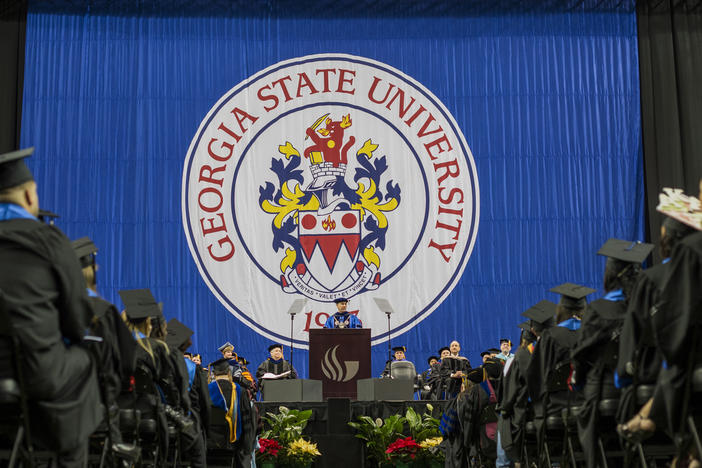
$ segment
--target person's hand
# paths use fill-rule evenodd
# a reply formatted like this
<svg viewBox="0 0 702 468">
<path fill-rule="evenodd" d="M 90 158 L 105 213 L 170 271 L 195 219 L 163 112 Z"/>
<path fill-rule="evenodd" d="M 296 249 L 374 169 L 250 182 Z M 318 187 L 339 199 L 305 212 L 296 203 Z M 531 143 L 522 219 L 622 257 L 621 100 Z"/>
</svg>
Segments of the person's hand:
<svg viewBox="0 0 702 468">
<path fill-rule="evenodd" d="M 463 372 L 459 370 L 454 373 L 451 374 L 451 377 L 454 378 L 459 378 L 464 376 Z"/>
</svg>

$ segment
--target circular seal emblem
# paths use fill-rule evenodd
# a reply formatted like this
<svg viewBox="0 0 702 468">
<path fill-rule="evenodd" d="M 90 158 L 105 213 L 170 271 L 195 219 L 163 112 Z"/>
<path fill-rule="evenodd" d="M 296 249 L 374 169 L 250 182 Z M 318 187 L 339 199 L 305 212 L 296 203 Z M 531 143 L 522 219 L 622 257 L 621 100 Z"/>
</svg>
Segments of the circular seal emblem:
<svg viewBox="0 0 702 468">
<path fill-rule="evenodd" d="M 335 310 L 334 298 L 349 297 L 349 308 L 371 331 L 374 344 L 388 339 L 387 319 L 377 299 L 386 299 L 393 310 L 391 335 L 402 333 L 426 318 L 454 288 L 466 265 L 476 239 L 479 216 L 478 178 L 470 149 L 456 123 L 443 104 L 420 83 L 384 63 L 339 53 L 302 57 L 277 63 L 235 86 L 212 107 L 193 138 L 185 160 L 182 190 L 183 223 L 190 250 L 205 283 L 222 304 L 244 323 L 270 339 L 283 340 L 289 337 L 288 309 L 296 299 L 308 299 L 294 330 L 295 344 L 306 348 L 309 329 L 320 327 Z"/>
</svg>

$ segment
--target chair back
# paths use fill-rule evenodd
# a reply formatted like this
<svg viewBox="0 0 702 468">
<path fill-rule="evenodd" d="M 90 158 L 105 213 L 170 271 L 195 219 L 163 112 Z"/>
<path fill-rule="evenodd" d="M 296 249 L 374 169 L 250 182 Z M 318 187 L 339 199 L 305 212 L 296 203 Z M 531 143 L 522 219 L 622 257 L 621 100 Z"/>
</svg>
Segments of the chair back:
<svg viewBox="0 0 702 468">
<path fill-rule="evenodd" d="M 417 376 L 416 370 L 413 363 L 409 361 L 393 361 L 390 365 L 390 376 L 394 379 L 415 381 Z"/>
</svg>

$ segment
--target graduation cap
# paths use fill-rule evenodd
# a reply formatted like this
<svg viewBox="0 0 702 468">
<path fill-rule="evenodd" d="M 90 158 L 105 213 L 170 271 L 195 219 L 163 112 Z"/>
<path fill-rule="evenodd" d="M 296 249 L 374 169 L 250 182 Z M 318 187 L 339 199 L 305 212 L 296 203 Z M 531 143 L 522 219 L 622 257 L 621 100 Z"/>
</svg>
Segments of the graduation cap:
<svg viewBox="0 0 702 468">
<path fill-rule="evenodd" d="M 404 346 L 395 346 L 397 347 L 393 347 L 392 350 L 394 352 L 401 352 L 405 353 L 406 351 L 406 347 Z"/>
<path fill-rule="evenodd" d="M 37 216 L 40 221 L 47 224 L 52 225 L 54 224 L 55 220 L 56 219 L 60 217 L 59 215 L 50 211 L 46 210 L 44 210 L 40 208 Z"/>
<path fill-rule="evenodd" d="M 209 368 L 213 373 L 217 375 L 221 375 L 225 374 L 229 372 L 230 368 L 229 360 L 225 358 L 221 358 L 209 364 Z"/>
<path fill-rule="evenodd" d="M 530 325 L 529 320 L 528 320 L 518 324 L 518 328 L 519 328 L 525 331 L 530 331 Z"/>
<path fill-rule="evenodd" d="M 76 240 L 72 241 L 72 246 L 79 260 L 82 267 L 86 267 L 94 265 L 94 256 L 97 254 L 98 250 L 97 246 L 95 245 L 89 237 L 83 237 Z"/>
<path fill-rule="evenodd" d="M 158 305 L 151 292 L 149 289 L 135 289 L 133 290 L 120 290 L 119 294 L 124 304 L 127 317 L 133 320 L 144 319 L 150 317 L 157 317 L 161 315 Z"/>
<path fill-rule="evenodd" d="M 219 347 L 218 350 L 219 351 L 222 353 L 228 348 L 234 349 L 234 345 L 227 341 L 227 342 Z"/>
<path fill-rule="evenodd" d="M 500 354 L 501 352 L 502 351 L 496 348 L 489 348 L 488 351 L 492 354 Z"/>
<path fill-rule="evenodd" d="M 562 295 L 558 305 L 563 305 L 572 308 L 583 308 L 586 304 L 585 296 L 595 292 L 596 290 L 588 287 L 570 283 L 564 283 L 549 290 L 549 291 Z"/>
<path fill-rule="evenodd" d="M 334 298 L 334 303 L 339 304 L 337 303 L 348 302 L 348 299 L 344 297 Z"/>
<path fill-rule="evenodd" d="M 443 351 L 449 351 L 450 353 L 450 348 L 445 346 L 441 348 L 438 351 L 439 355 L 441 355 Z"/>
<path fill-rule="evenodd" d="M 485 370 L 488 377 L 492 379 L 496 379 L 500 377 L 502 373 L 504 367 L 504 363 L 501 359 L 493 358 L 491 358 L 481 365 Z"/>
<path fill-rule="evenodd" d="M 480 383 L 484 381 L 486 376 L 484 368 L 482 366 L 473 368 L 465 372 L 466 378 L 470 381 L 474 383 Z"/>
<path fill-rule="evenodd" d="M 530 319 L 535 322 L 541 324 L 546 324 L 549 320 L 554 318 L 556 310 L 556 304 L 550 301 L 546 300 L 541 301 L 525 311 L 521 315 Z"/>
<path fill-rule="evenodd" d="M 642 263 L 654 248 L 653 244 L 629 241 L 611 238 L 601 247 L 597 254 L 630 263 Z"/>
<path fill-rule="evenodd" d="M 490 355 L 491 353 L 491 351 L 487 350 L 484 351 L 480 353 L 481 358 L 485 356 L 486 355 Z"/>
<path fill-rule="evenodd" d="M 512 344 L 512 343 L 510 339 L 505 338 L 501 338 L 499 341 L 500 344 L 505 343 L 509 343 L 510 347 Z"/>
<path fill-rule="evenodd" d="M 184 344 L 192 336 L 194 332 L 181 322 L 175 318 L 172 318 L 167 325 L 167 335 L 165 340 L 168 345 L 177 348 Z"/>
<path fill-rule="evenodd" d="M 427 363 L 430 363 L 433 358 L 435 360 L 438 361 L 441 359 L 439 357 L 432 355 L 433 356 L 429 356 L 427 360 Z"/>
<path fill-rule="evenodd" d="M 278 348 L 283 349 L 283 345 L 279 343 L 275 343 L 268 346 L 268 352 L 271 352 L 273 349 Z"/>
<path fill-rule="evenodd" d="M 18 186 L 33 179 L 32 173 L 24 162 L 24 158 L 31 156 L 35 148 L 31 147 L 29 148 L 0 154 L 0 190 L 2 190 Z"/>
</svg>

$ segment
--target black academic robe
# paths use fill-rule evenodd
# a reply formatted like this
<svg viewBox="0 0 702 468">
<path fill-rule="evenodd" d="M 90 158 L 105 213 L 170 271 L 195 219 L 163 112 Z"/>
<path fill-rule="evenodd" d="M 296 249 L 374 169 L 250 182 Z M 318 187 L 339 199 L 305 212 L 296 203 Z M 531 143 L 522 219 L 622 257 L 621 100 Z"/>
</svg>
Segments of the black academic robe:
<svg viewBox="0 0 702 468">
<path fill-rule="evenodd" d="M 202 431 L 206 440 L 210 425 L 212 403 L 209 395 L 208 384 L 208 376 L 206 371 L 199 365 L 197 365 L 193 381 L 190 390 L 190 398 L 193 412 L 195 412 Z"/>
<path fill-rule="evenodd" d="M 264 379 L 262 378 L 264 374 L 269 373 L 277 375 L 290 371 L 290 373 L 282 379 L 294 379 L 298 378 L 296 371 L 287 360 L 282 359 L 278 361 L 275 361 L 270 358 L 268 358 L 259 365 L 256 372 L 256 379 L 259 387 L 263 393 L 265 390 L 262 385 Z"/>
<path fill-rule="evenodd" d="M 619 348 L 617 367 L 617 374 L 622 378 L 634 380 L 638 384 L 645 384 L 655 382 L 662 363 L 662 356 L 655 343 L 653 326 L 651 320 L 651 309 L 658 301 L 660 294 L 660 289 L 668 268 L 667 264 L 660 264 L 643 271 L 640 275 L 632 291 L 623 325 Z"/>
<path fill-rule="evenodd" d="M 466 358 L 461 356 L 456 357 L 450 356 L 442 359 L 439 370 L 441 379 L 441 387 L 438 398 L 441 399 L 449 399 L 455 397 L 460 391 L 462 380 L 460 377 L 451 377 L 452 374 L 460 370 L 465 374 L 471 367 L 470 361 Z"/>
<path fill-rule="evenodd" d="M 115 306 L 99 296 L 90 296 L 89 301 L 94 315 L 92 321 L 90 329 L 92 334 L 101 337 L 104 341 L 96 346 L 99 359 L 98 373 L 104 389 L 106 402 L 111 405 L 115 402 L 122 388 L 129 385 L 129 380 L 134 373 L 136 344 L 133 336 L 119 314 Z"/>
<path fill-rule="evenodd" d="M 571 367 L 571 352 L 575 347 L 578 337 L 577 331 L 560 326 L 555 326 L 544 330 L 534 347 L 533 355 L 526 372 L 528 389 L 531 400 L 540 403 L 540 411 L 534 416 L 541 419 L 553 415 L 560 415 L 561 410 L 568 406 L 579 406 L 582 402 L 582 392 L 569 392 L 567 383 Z"/>
<path fill-rule="evenodd" d="M 662 370 L 658 377 L 651 410 L 651 416 L 657 424 L 672 433 L 680 430 L 684 413 L 683 396 L 686 383 L 686 372 L 689 358 L 699 363 L 702 359 L 702 347 L 699 343 L 702 338 L 699 324 L 702 305 L 702 233 L 695 233 L 684 238 L 673 251 L 661 289 L 659 302 L 652 312 L 652 320 L 655 333 L 654 337 L 665 359 L 667 368 Z"/>
<path fill-rule="evenodd" d="M 612 301 L 602 298 L 589 304 L 584 314 L 576 345 L 572 353 L 577 388 L 583 386 L 584 401 L 577 417 L 579 437 L 588 468 L 594 468 L 597 463 L 597 437 L 599 414 L 596 406 L 601 399 L 619 398 L 619 390 L 614 387 L 614 371 L 616 366 L 619 338 L 626 313 L 626 305 L 624 301 Z"/>
<path fill-rule="evenodd" d="M 99 404 L 99 392 L 95 370 L 88 352 L 80 346 L 93 314 L 90 307 L 81 268 L 69 241 L 58 228 L 30 219 L 13 219 L 0 222 L 0 286 L 5 298 L 14 331 L 23 347 L 22 364 L 26 386 L 30 399 L 30 412 L 33 425 L 43 429 L 33 431 L 32 438 L 55 450 L 71 450 L 84 443 L 104 416 Z M 0 351 L 0 374 L 7 377 L 13 374 L 10 351 L 6 343 Z"/>
<path fill-rule="evenodd" d="M 499 399 L 497 410 L 499 415 L 498 426 L 501 437 L 502 446 L 510 459 L 516 461 L 521 459 L 521 448 L 524 435 L 524 426 L 531 410 L 527 388 L 527 371 L 532 355 L 527 347 L 519 347 L 500 386 Z"/>
</svg>

